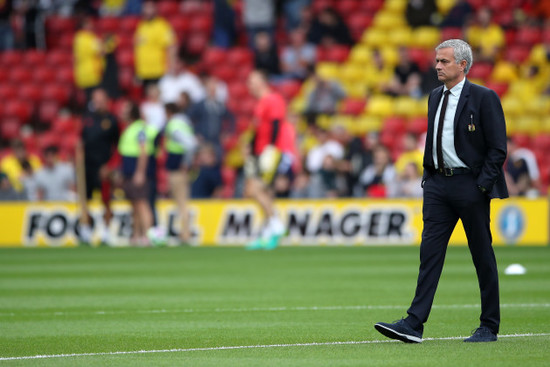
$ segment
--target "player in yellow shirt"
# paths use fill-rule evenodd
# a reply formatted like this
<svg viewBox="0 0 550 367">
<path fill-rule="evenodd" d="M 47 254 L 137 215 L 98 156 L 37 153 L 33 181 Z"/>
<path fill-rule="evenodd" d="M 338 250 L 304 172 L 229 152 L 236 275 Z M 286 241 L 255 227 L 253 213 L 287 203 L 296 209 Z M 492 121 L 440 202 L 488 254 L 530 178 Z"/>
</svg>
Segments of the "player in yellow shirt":
<svg viewBox="0 0 550 367">
<path fill-rule="evenodd" d="M 84 19 L 80 30 L 76 33 L 73 44 L 74 62 L 74 76 L 75 84 L 86 92 L 86 97 L 89 102 L 91 95 L 93 89 L 99 86 L 102 80 L 104 66 L 103 47 L 102 40 L 94 32 L 92 20 L 89 18 Z"/>
<path fill-rule="evenodd" d="M 482 8 L 478 11 L 477 18 L 477 24 L 470 27 L 467 31 L 467 38 L 472 47 L 477 54 L 475 58 L 476 60 L 494 62 L 497 58 L 500 51 L 505 45 L 505 36 L 504 32 L 500 26 L 492 22 L 492 16 L 490 8 Z"/>
<path fill-rule="evenodd" d="M 142 9 L 142 19 L 139 23 L 134 35 L 135 55 L 135 66 L 136 76 L 143 82 L 144 90 L 150 83 L 156 83 L 166 72 L 170 63 L 174 62 L 176 55 L 176 37 L 170 24 L 164 19 L 158 16 L 155 2 L 151 1 L 144 1 Z"/>
</svg>

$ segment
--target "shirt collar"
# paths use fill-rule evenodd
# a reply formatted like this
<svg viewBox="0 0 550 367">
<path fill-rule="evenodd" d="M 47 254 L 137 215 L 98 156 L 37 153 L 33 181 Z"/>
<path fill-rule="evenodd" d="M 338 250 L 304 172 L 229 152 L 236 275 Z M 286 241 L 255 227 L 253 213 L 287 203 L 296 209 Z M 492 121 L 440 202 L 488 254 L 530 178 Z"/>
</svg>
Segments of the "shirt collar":
<svg viewBox="0 0 550 367">
<path fill-rule="evenodd" d="M 466 78 L 463 79 L 463 80 L 450 89 L 450 93 L 454 96 L 460 96 L 462 90 L 465 83 Z M 447 91 L 448 90 L 446 86 L 444 86 L 444 88 L 443 92 Z"/>
</svg>

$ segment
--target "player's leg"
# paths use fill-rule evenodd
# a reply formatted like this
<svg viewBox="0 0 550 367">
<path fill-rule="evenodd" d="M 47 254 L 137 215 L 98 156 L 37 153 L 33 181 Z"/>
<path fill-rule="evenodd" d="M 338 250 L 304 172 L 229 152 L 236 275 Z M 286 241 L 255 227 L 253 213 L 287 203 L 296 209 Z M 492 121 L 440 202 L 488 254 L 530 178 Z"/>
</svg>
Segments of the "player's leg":
<svg viewBox="0 0 550 367">
<path fill-rule="evenodd" d="M 189 214 L 187 204 L 189 196 L 189 192 L 188 175 L 186 171 L 182 170 L 177 170 L 179 171 L 170 172 L 169 177 L 169 183 L 171 192 L 178 209 L 178 213 L 180 217 L 180 230 L 179 239 L 184 244 L 188 244 L 190 240 Z"/>
</svg>

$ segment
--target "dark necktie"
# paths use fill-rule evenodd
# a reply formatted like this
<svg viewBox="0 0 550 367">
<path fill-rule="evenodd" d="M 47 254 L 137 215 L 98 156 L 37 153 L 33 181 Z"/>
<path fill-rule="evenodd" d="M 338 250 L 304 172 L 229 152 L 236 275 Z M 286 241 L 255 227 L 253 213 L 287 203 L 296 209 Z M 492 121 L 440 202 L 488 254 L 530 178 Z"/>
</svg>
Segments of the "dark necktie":
<svg viewBox="0 0 550 367">
<path fill-rule="evenodd" d="M 450 92 L 448 89 L 444 94 L 444 97 L 440 113 L 440 116 L 438 126 L 436 144 L 437 166 L 438 170 L 444 168 L 443 154 L 442 147 L 442 136 L 446 109 L 447 107 L 448 99 Z"/>
</svg>

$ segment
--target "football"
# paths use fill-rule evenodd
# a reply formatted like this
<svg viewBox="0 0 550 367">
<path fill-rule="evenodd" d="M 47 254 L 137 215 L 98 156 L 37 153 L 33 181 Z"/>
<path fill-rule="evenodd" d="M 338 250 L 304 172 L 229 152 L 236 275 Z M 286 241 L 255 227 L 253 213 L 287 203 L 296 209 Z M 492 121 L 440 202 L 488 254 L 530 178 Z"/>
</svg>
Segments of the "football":
<svg viewBox="0 0 550 367">
<path fill-rule="evenodd" d="M 147 232 L 147 236 L 152 246 L 165 246 L 167 243 L 167 234 L 166 230 L 162 227 L 158 226 L 154 227 L 151 227 Z"/>
</svg>

